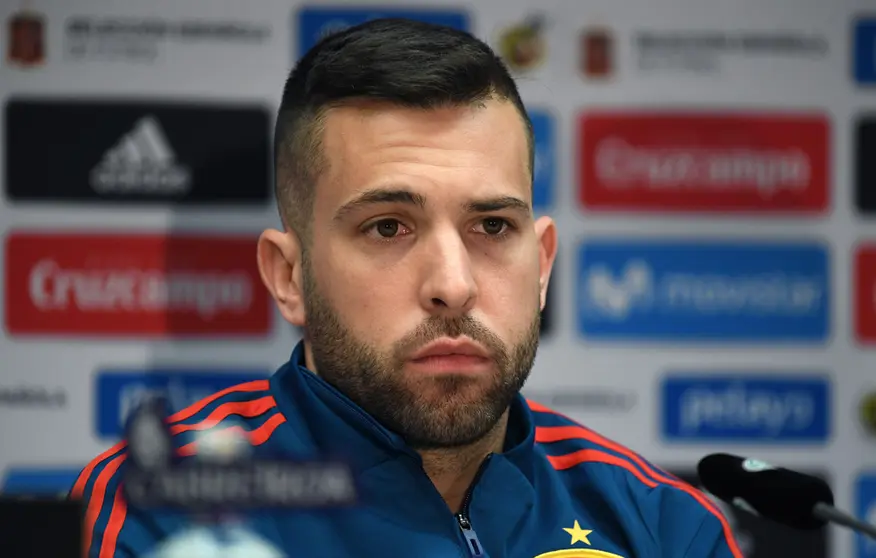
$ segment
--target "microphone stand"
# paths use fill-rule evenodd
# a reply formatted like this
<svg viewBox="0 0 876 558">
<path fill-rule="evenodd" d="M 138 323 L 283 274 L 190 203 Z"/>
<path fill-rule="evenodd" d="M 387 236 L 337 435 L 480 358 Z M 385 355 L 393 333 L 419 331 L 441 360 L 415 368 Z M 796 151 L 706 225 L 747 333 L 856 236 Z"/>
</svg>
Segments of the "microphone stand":
<svg viewBox="0 0 876 558">
<path fill-rule="evenodd" d="M 813 508 L 812 512 L 814 516 L 825 521 L 837 524 L 845 527 L 876 540 L 876 526 L 869 524 L 841 511 L 834 507 L 819 501 Z"/>
</svg>

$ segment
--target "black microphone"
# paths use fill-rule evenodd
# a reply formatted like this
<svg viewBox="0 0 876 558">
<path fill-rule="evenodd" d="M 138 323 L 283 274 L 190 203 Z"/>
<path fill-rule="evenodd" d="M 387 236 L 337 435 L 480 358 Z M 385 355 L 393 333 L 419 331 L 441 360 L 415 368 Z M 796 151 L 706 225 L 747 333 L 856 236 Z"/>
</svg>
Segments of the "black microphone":
<svg viewBox="0 0 876 558">
<path fill-rule="evenodd" d="M 698 476 L 703 487 L 714 496 L 727 503 L 744 510 L 796 529 L 807 530 L 819 529 L 829 522 L 843 526 L 876 539 L 876 526 L 871 525 L 835 508 L 832 490 L 824 480 L 788 469 L 776 467 L 760 461 L 727 454 L 713 454 L 705 457 L 698 463 Z"/>
</svg>

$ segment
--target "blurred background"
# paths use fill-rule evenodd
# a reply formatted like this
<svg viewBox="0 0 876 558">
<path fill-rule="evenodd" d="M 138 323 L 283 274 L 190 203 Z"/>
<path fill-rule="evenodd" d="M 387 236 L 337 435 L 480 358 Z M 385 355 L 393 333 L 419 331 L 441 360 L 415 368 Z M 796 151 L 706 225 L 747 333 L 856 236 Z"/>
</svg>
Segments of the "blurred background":
<svg viewBox="0 0 876 558">
<path fill-rule="evenodd" d="M 826 478 L 840 506 L 876 521 L 876 357 L 876 224 L 876 2 L 799 0 L 528 0 L 333 2 L 198 0 L 1 0 L 0 125 L 2 136 L 0 222 L 3 331 L 0 344 L 0 491 L 65 493 L 84 463 L 118 441 L 125 416 L 146 394 L 165 391 L 180 406 L 229 385 L 268 375 L 287 359 L 299 337 L 271 304 L 256 271 L 255 241 L 263 228 L 280 226 L 271 191 L 271 130 L 286 74 L 299 56 L 324 34 L 376 17 L 410 17 L 467 29 L 493 46 L 514 72 L 535 127 L 537 156 L 533 206 L 556 219 L 562 240 L 543 323 L 543 340 L 527 395 L 642 453 L 653 462 L 696 484 L 695 463 L 704 454 L 718 450 L 753 456 Z M 747 557 L 876 557 L 876 545 L 835 530 L 803 536 L 727 509 Z"/>
</svg>

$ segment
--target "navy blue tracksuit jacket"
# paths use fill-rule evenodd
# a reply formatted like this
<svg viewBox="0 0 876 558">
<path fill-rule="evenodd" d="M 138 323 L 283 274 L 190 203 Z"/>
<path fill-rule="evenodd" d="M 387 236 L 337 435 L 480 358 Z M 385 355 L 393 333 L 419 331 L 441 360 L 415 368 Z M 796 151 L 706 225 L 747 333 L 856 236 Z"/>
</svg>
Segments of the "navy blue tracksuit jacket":
<svg viewBox="0 0 876 558">
<path fill-rule="evenodd" d="M 170 417 L 179 453 L 191 456 L 198 451 L 191 435 L 208 423 L 244 424 L 256 455 L 293 458 L 346 455 L 360 477 L 361 507 L 321 513 L 290 510 L 254 513 L 248 520 L 249 529 L 291 558 L 472 558 L 742 558 L 725 517 L 703 493 L 654 466 L 631 451 L 542 406 L 518 396 L 512 405 L 505 451 L 486 458 L 459 514 L 449 509 L 422 468 L 418 454 L 334 388 L 304 367 L 303 346 L 299 343 L 290 360 L 268 379 L 243 384 L 216 393 Z M 162 542 L 192 526 L 189 518 L 174 513 L 149 511 L 128 506 L 119 488 L 127 457 L 124 441 L 94 459 L 81 473 L 70 495 L 87 503 L 85 520 L 88 558 L 146 557 Z"/>
</svg>

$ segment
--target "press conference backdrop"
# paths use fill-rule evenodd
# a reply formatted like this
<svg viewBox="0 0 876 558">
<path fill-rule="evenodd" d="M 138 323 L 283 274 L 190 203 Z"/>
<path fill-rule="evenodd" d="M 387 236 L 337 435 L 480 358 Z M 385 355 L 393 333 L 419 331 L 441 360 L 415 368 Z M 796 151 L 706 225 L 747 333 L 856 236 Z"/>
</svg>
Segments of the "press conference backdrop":
<svg viewBox="0 0 876 558">
<path fill-rule="evenodd" d="M 562 241 L 543 328 L 543 341 L 527 395 L 588 425 L 695 483 L 694 463 L 705 453 L 720 450 L 759 457 L 826 477 L 841 506 L 876 521 L 876 371 L 876 223 L 876 4 L 861 1 L 777 0 L 480 1 L 476 3 L 318 3 L 154 0 L 150 2 L 11 0 L 2 3 L 2 145 L 3 323 L 0 404 L 0 473 L 5 491 L 66 490 L 80 466 L 118 440 L 124 417 L 144 394 L 164 390 L 179 405 L 240 381 L 266 376 L 288 357 L 298 335 L 273 309 L 255 269 L 255 241 L 262 228 L 279 224 L 270 192 L 271 123 L 287 72 L 297 57 L 325 33 L 378 16 L 415 17 L 469 30 L 491 43 L 512 67 L 535 125 L 537 157 L 533 204 L 556 219 Z M 876 547 L 839 530 L 802 538 L 734 512 L 732 521 L 748 556 L 876 556 Z"/>
</svg>

